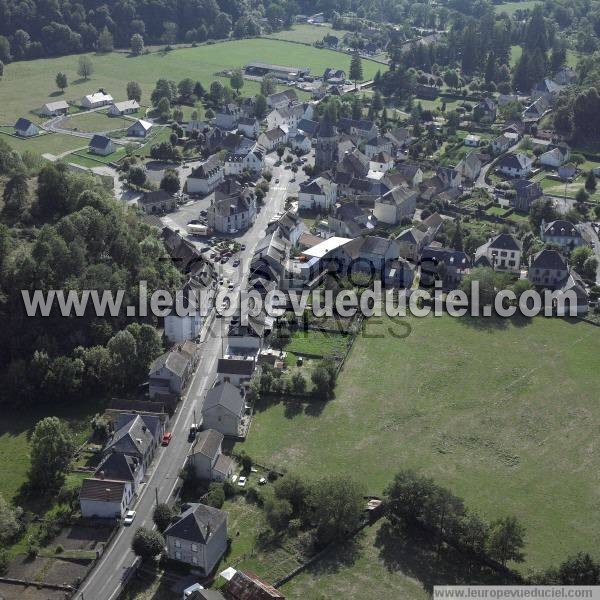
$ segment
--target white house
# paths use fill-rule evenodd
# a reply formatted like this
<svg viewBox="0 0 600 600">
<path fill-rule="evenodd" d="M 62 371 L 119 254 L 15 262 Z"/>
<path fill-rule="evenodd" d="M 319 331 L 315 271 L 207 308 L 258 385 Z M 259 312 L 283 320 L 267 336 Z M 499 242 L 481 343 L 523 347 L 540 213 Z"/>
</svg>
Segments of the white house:
<svg viewBox="0 0 600 600">
<path fill-rule="evenodd" d="M 222 433 L 212 429 L 205 429 L 198 434 L 195 441 L 188 459 L 188 464 L 192 467 L 197 478 L 204 480 L 213 480 L 222 481 L 229 478 L 233 474 L 234 462 L 232 458 L 222 454 L 222 444 L 224 437 Z"/>
<path fill-rule="evenodd" d="M 505 132 L 499 136 L 492 141 L 491 145 L 493 151 L 497 154 L 505 152 L 519 140 L 519 137 L 517 133 Z"/>
<path fill-rule="evenodd" d="M 298 102 L 298 97 L 296 91 L 291 89 L 285 91 L 272 94 L 267 97 L 267 104 L 269 108 L 274 109 L 282 108 Z"/>
<path fill-rule="evenodd" d="M 392 150 L 392 140 L 387 137 L 381 136 L 376 136 L 367 141 L 364 153 L 370 160 L 376 155 L 382 152 L 386 153 L 391 156 Z"/>
<path fill-rule="evenodd" d="M 217 155 L 214 155 L 194 169 L 190 174 L 186 181 L 186 188 L 188 193 L 206 195 L 213 192 L 224 179 L 225 171 Z"/>
<path fill-rule="evenodd" d="M 540 155 L 539 159 L 542 166 L 553 168 L 558 168 L 568 161 L 570 157 L 570 149 L 566 146 L 557 146 Z"/>
<path fill-rule="evenodd" d="M 244 117 L 239 119 L 238 124 L 238 131 L 245 136 L 251 139 L 256 139 L 260 132 L 260 125 L 259 121 L 255 118 L 251 117 Z"/>
<path fill-rule="evenodd" d="M 292 150 L 297 151 L 304 154 L 309 153 L 312 147 L 311 141 L 305 134 L 298 131 L 295 136 L 294 136 L 289 139 L 289 143 Z"/>
<path fill-rule="evenodd" d="M 216 385 L 207 394 L 202 408 L 203 424 L 205 428 L 217 430 L 225 436 L 238 436 L 245 411 L 245 399 L 243 390 L 229 382 L 224 382 Z"/>
<path fill-rule="evenodd" d="M 150 132 L 153 126 L 150 122 L 143 120 L 139 119 L 127 129 L 127 136 L 132 137 L 138 137 L 143 138 L 147 136 Z"/>
<path fill-rule="evenodd" d="M 512 177 L 527 177 L 531 171 L 533 163 L 533 160 L 524 154 L 518 153 L 520 154 L 508 154 L 499 159 L 497 166 L 497 170 L 505 175 Z"/>
<path fill-rule="evenodd" d="M 554 244 L 569 252 L 577 247 L 586 244 L 577 226 L 566 220 L 555 220 L 547 224 L 543 219 L 540 228 L 540 237 L 543 242 L 549 244 Z"/>
<path fill-rule="evenodd" d="M 520 272 L 520 268 L 522 249 L 522 243 L 512 235 L 507 233 L 502 233 L 489 240 L 475 251 L 475 266 L 490 266 L 495 270 L 511 272 L 517 274 Z"/>
<path fill-rule="evenodd" d="M 298 204 L 299 210 L 312 210 L 314 209 L 327 210 L 334 204 L 337 196 L 337 184 L 323 177 L 317 177 L 317 178 L 301 184 L 298 196 Z"/>
<path fill-rule="evenodd" d="M 218 360 L 217 367 L 217 377 L 216 381 L 223 383 L 229 382 L 236 386 L 241 386 L 249 382 L 254 371 L 255 367 L 255 361 L 253 356 L 244 356 L 240 357 L 234 356 L 227 356 Z"/>
<path fill-rule="evenodd" d="M 254 193 L 250 188 L 241 189 L 239 185 L 227 184 L 233 180 L 227 180 L 216 189 L 207 212 L 207 223 L 209 227 L 218 232 L 225 233 L 233 233 L 246 229 L 252 225 L 256 217 L 256 201 Z"/>
<path fill-rule="evenodd" d="M 131 483 L 124 481 L 116 481 L 96 477 L 83 480 L 79 498 L 82 517 L 87 518 L 101 518 L 120 519 L 126 511 L 133 497 L 133 493 Z"/>
<path fill-rule="evenodd" d="M 481 140 L 480 136 L 473 134 L 469 134 L 464 138 L 463 142 L 465 146 L 476 147 L 480 145 Z"/>
<path fill-rule="evenodd" d="M 116 151 L 116 146 L 114 142 L 109 138 L 105 136 L 101 135 L 94 135 L 90 141 L 88 149 L 90 153 L 105 156 L 109 155 Z"/>
<path fill-rule="evenodd" d="M 157 358 L 150 367 L 149 372 L 149 395 L 151 399 L 161 394 L 170 395 L 180 395 L 182 392 L 191 374 L 192 368 L 192 364 L 189 356 L 177 350 L 173 350 L 165 353 Z"/>
<path fill-rule="evenodd" d="M 258 143 L 268 152 L 274 151 L 277 147 L 285 145 L 287 143 L 288 135 L 281 127 L 277 127 L 261 134 L 258 139 Z"/>
<path fill-rule="evenodd" d="M 209 575 L 227 549 L 227 513 L 213 507 L 197 503 L 188 506 L 177 520 L 167 527 L 164 533 L 169 558 L 188 564 L 201 571 L 203 575 Z"/>
<path fill-rule="evenodd" d="M 97 108 L 113 103 L 113 97 L 101 90 L 98 92 L 84 96 L 81 101 L 81 106 L 88 109 Z"/>
<path fill-rule="evenodd" d="M 246 170 L 252 173 L 257 174 L 261 173 L 264 166 L 264 153 L 260 147 L 256 146 L 250 152 L 244 153 L 233 153 L 227 156 L 224 163 L 224 174 L 228 176 L 240 175 Z"/>
<path fill-rule="evenodd" d="M 40 115 L 45 116 L 51 117 L 61 115 L 66 115 L 69 109 L 69 105 L 65 100 L 47 103 L 43 105 L 40 111 Z"/>
<path fill-rule="evenodd" d="M 135 100 L 126 100 L 128 101 L 117 102 L 112 104 L 108 109 L 107 113 L 111 116 L 122 116 L 122 115 L 135 113 L 140 107 L 139 103 Z"/>
<path fill-rule="evenodd" d="M 19 118 L 16 122 L 14 126 L 15 134 L 21 137 L 32 137 L 38 135 L 40 130 L 33 122 L 28 119 L 24 118 Z"/>
</svg>

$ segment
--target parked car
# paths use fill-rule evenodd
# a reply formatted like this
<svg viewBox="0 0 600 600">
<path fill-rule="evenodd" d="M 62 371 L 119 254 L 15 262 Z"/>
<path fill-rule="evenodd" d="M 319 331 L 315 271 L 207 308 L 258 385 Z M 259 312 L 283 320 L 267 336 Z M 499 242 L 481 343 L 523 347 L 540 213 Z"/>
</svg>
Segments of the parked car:
<svg viewBox="0 0 600 600">
<path fill-rule="evenodd" d="M 239 487 L 243 487 L 245 486 L 247 481 L 247 477 L 243 476 L 240 476 L 237 483 Z"/>
<path fill-rule="evenodd" d="M 127 511 L 124 517 L 123 522 L 124 525 L 127 526 L 131 525 L 134 520 L 136 515 L 136 511 L 134 510 L 130 510 L 128 511 Z"/>
<path fill-rule="evenodd" d="M 232 266 L 235 267 L 239 266 L 240 262 L 240 261 L 241 260 L 237 259 L 233 261 Z"/>
<path fill-rule="evenodd" d="M 162 443 L 161 441 L 162 446 L 168 446 L 172 438 L 172 432 L 167 432 L 163 435 L 162 439 Z"/>
</svg>

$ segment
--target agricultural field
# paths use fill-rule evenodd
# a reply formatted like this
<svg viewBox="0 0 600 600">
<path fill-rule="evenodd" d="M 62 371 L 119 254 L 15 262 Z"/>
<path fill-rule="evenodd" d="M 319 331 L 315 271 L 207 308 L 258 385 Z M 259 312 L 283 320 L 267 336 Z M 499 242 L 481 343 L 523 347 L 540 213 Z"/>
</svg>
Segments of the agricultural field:
<svg viewBox="0 0 600 600">
<path fill-rule="evenodd" d="M 105 111 L 87 111 L 74 114 L 61 122 L 60 128 L 63 129 L 91 133 L 105 133 L 111 131 L 123 129 L 130 126 L 134 121 L 134 119 L 108 116 Z"/>
<path fill-rule="evenodd" d="M 295 331 L 292 335 L 289 343 L 285 348 L 286 351 L 298 355 L 308 355 L 325 357 L 342 354 L 346 348 L 348 337 L 338 334 L 325 333 L 310 330 L 312 331 Z"/>
<path fill-rule="evenodd" d="M 324 36 L 330 34 L 342 39 L 347 32 L 346 30 L 335 30 L 329 25 L 301 24 L 296 24 L 290 29 L 263 36 L 267 38 L 274 38 L 282 40 L 312 44 L 323 40 Z"/>
<path fill-rule="evenodd" d="M 168 52 L 157 52 L 137 57 L 115 52 L 107 54 L 90 55 L 94 65 L 94 73 L 88 81 L 77 78 L 77 55 L 12 63 L 6 66 L 3 78 L 3 102 L 0 108 L 0 124 L 11 125 L 19 116 L 29 116 L 46 102 L 51 101 L 56 93 L 54 78 L 58 71 L 66 72 L 70 82 L 69 86 L 61 97 L 67 100 L 76 101 L 86 94 L 101 88 L 107 89 L 117 101 L 126 99 L 126 84 L 134 77 L 141 84 L 143 91 L 142 101 L 147 100 L 158 78 L 165 77 L 178 81 L 186 77 L 198 78 L 207 88 L 216 78 L 215 73 L 227 69 L 239 68 L 251 60 L 271 62 L 275 59 L 279 64 L 307 65 L 313 73 L 321 74 L 328 67 L 349 68 L 350 56 L 338 52 L 308 47 L 299 48 L 297 44 L 265 39 L 248 39 L 179 49 Z M 377 71 L 386 67 L 373 61 L 363 60 L 364 79 L 371 79 Z M 242 91 L 246 94 L 256 93 L 259 88 L 258 83 L 246 81 Z"/>
<path fill-rule="evenodd" d="M 522 1 L 511 2 L 507 2 L 500 4 L 496 4 L 494 8 L 495 8 L 496 13 L 505 13 L 511 16 L 518 10 L 531 10 L 537 5 L 542 3 L 537 0 L 524 0 Z"/>
<path fill-rule="evenodd" d="M 253 458 L 312 478 L 326 473 L 351 474 L 365 484 L 369 493 L 380 495 L 399 467 L 413 467 L 465 499 L 465 504 L 490 520 L 507 515 L 516 515 L 527 527 L 526 562 L 520 567 L 523 571 L 547 567 L 578 551 L 594 551 L 600 542 L 600 517 L 596 508 L 600 499 L 600 440 L 596 426 L 600 413 L 596 395 L 600 379 L 595 365 L 600 347 L 598 328 L 580 321 L 543 318 L 515 321 L 408 317 L 395 324 L 386 319 L 369 319 L 364 335 L 358 337 L 338 381 L 334 399 L 328 402 L 258 404 L 249 439 L 236 449 L 243 449 Z"/>
<path fill-rule="evenodd" d="M 22 153 L 27 151 L 41 154 L 48 153 L 56 155 L 87 147 L 89 140 L 65 134 L 49 133 L 26 139 L 0 133 L 0 139 L 4 140 L 8 143 L 16 150 Z"/>
<path fill-rule="evenodd" d="M 585 187 L 585 176 L 580 175 L 572 182 L 566 183 L 556 179 L 552 179 L 548 177 L 543 177 L 540 181 L 540 185 L 546 194 L 574 199 L 578 191 Z M 597 189 L 596 191 L 589 195 L 589 200 L 595 202 L 600 202 L 600 189 Z"/>
</svg>

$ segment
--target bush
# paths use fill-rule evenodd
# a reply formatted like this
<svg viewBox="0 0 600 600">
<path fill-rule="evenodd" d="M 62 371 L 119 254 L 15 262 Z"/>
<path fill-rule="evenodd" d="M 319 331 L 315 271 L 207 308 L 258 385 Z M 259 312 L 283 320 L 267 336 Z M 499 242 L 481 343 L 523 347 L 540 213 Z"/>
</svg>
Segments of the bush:
<svg viewBox="0 0 600 600">
<path fill-rule="evenodd" d="M 0 549 L 0 575 L 4 575 L 6 572 L 8 568 L 8 555 L 6 550 Z"/>
<path fill-rule="evenodd" d="M 58 554 L 62 554 L 64 551 L 64 547 L 61 545 L 57 545 L 55 549 L 55 553 Z"/>
<path fill-rule="evenodd" d="M 267 478 L 269 482 L 273 482 L 277 480 L 279 476 L 279 475 L 276 471 L 270 470 L 267 475 Z"/>
<path fill-rule="evenodd" d="M 156 524 L 157 528 L 161 533 L 164 532 L 169 525 L 172 519 L 173 515 L 171 508 L 165 503 L 159 503 L 155 508 L 153 514 L 153 522 Z"/>
<path fill-rule="evenodd" d="M 234 484 L 230 481 L 226 479 L 223 483 L 223 490 L 226 498 L 230 498 L 234 496 L 236 491 Z"/>
<path fill-rule="evenodd" d="M 214 482 L 210 484 L 207 498 L 206 503 L 210 506 L 220 509 L 223 505 L 225 501 L 225 495 L 223 487 L 223 484 Z"/>
<path fill-rule="evenodd" d="M 33 559 L 37 557 L 40 549 L 38 541 L 34 536 L 28 536 L 26 544 L 26 554 L 29 559 Z"/>
</svg>

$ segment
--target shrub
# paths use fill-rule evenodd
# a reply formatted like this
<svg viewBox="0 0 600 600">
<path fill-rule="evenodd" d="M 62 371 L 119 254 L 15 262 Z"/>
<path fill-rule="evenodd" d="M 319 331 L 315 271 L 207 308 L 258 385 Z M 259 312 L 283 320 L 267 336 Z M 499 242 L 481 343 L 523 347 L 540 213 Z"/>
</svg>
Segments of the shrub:
<svg viewBox="0 0 600 600">
<path fill-rule="evenodd" d="M 55 549 L 55 553 L 58 554 L 62 554 L 64 551 L 64 549 L 62 545 L 57 545 Z"/>
</svg>

